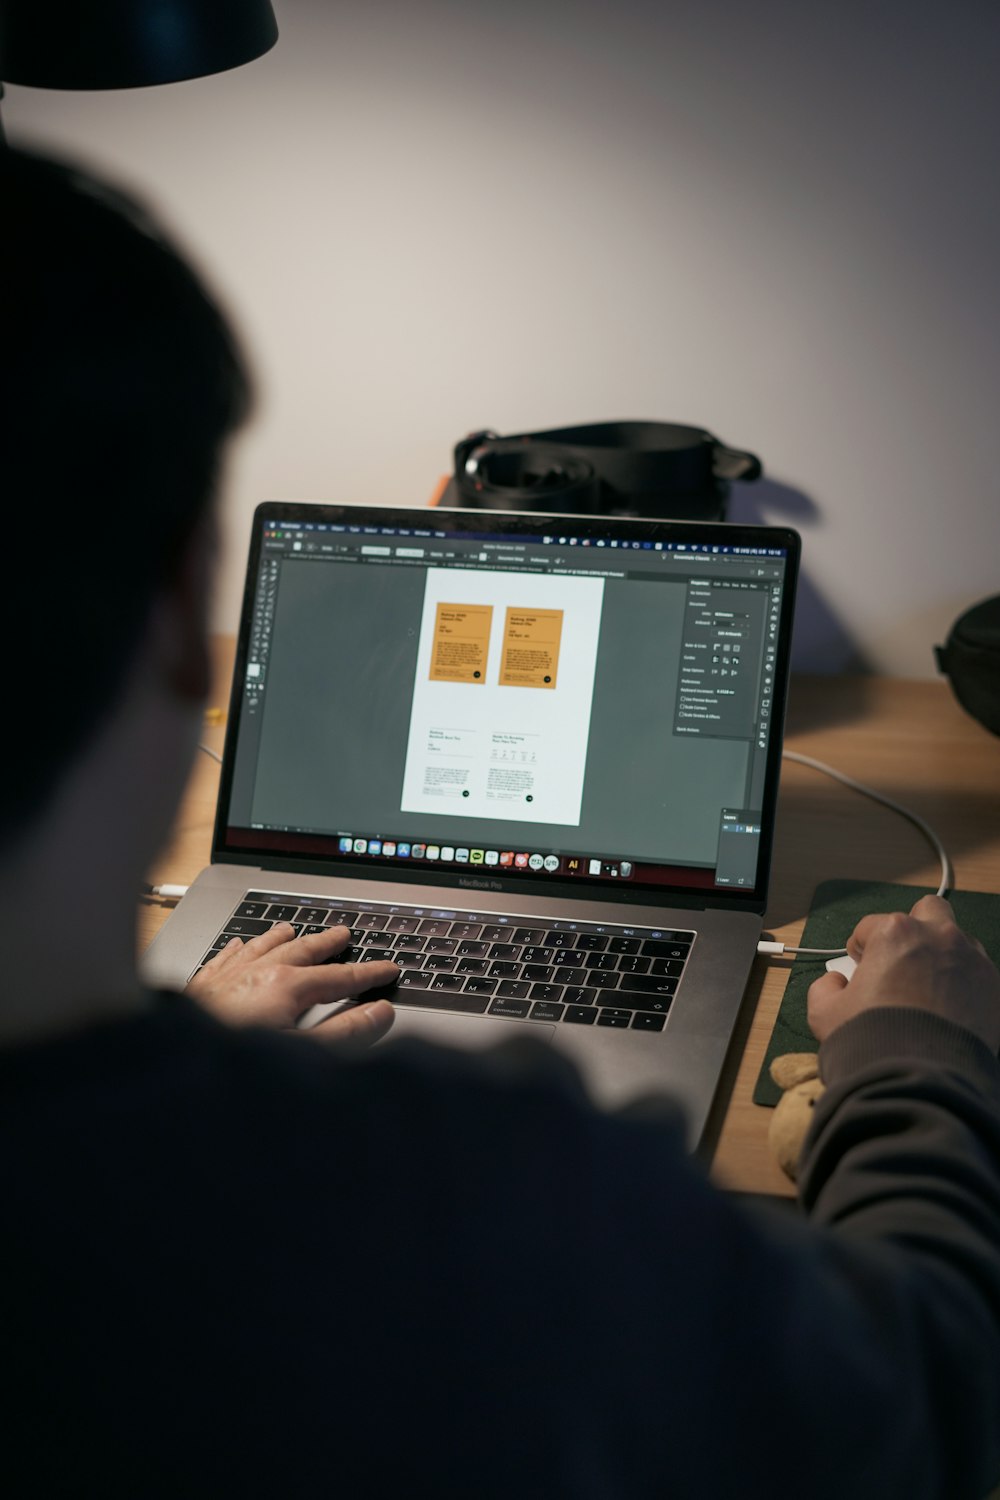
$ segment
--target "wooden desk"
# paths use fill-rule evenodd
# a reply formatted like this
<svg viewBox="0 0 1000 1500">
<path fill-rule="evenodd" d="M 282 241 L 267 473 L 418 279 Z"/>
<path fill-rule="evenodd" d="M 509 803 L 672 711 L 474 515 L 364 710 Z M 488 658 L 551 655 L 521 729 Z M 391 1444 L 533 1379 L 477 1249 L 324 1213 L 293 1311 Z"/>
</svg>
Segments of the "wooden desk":
<svg viewBox="0 0 1000 1500">
<path fill-rule="evenodd" d="M 793 680 L 786 737 L 787 746 L 826 761 L 914 810 L 937 830 L 953 860 L 957 887 L 1000 893 L 1000 742 L 957 707 L 946 683 L 857 677 L 800 677 Z M 935 858 L 919 831 L 896 814 L 806 768 L 786 762 L 779 803 L 775 857 L 766 926 L 779 940 L 792 943 L 799 937 L 816 885 L 835 877 L 936 885 L 940 876 Z M 710 1129 L 713 1175 L 722 1185 L 743 1191 L 786 1194 L 792 1189 L 769 1155 L 766 1138 L 770 1111 L 753 1105 L 751 1095 L 787 979 L 788 962 L 762 959 L 756 963 Z M 219 767 L 205 755 L 199 755 L 168 847 L 156 864 L 152 882 L 190 883 L 208 860 Z M 218 640 L 216 704 L 226 706 L 233 651 L 232 638 Z M 167 908 L 146 904 L 140 911 L 139 940 L 144 947 L 166 919 Z M 207 725 L 203 742 L 222 752 L 223 726 Z"/>
</svg>

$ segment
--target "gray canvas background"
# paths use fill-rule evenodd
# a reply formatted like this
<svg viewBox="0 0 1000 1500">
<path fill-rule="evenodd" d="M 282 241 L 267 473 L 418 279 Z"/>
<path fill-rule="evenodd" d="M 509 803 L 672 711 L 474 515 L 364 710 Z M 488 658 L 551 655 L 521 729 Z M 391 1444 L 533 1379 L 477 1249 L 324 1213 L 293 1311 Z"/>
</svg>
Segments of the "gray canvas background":
<svg viewBox="0 0 1000 1500">
<path fill-rule="evenodd" d="M 425 580 L 423 569 L 286 559 L 281 571 L 267 689 L 257 745 L 238 756 L 231 812 L 232 822 L 503 848 L 570 849 L 680 863 L 715 864 L 720 806 L 744 804 L 748 747 L 740 741 L 674 737 L 672 727 L 685 590 L 683 583 L 606 580 L 580 825 L 576 826 L 442 815 L 433 819 L 399 810 Z"/>
</svg>

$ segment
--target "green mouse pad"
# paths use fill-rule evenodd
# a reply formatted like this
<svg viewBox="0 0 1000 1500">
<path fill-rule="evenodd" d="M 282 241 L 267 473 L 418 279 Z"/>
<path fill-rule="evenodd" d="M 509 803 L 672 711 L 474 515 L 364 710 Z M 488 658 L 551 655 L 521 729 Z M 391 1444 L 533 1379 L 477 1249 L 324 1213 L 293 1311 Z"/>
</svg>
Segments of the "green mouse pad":
<svg viewBox="0 0 1000 1500">
<path fill-rule="evenodd" d="M 854 928 L 866 914 L 909 910 L 921 896 L 934 893 L 931 888 L 831 879 L 817 887 L 800 943 L 803 947 L 826 948 L 843 947 Z M 771 1080 L 768 1069 L 773 1059 L 786 1053 L 818 1051 L 818 1044 L 809 1029 L 806 1016 L 807 992 L 813 980 L 824 973 L 825 958 L 803 956 L 795 958 L 753 1096 L 754 1103 L 774 1108 L 783 1092 Z M 948 896 L 959 925 L 982 943 L 992 960 L 1000 966 L 1000 896 L 991 893 L 955 891 Z"/>
</svg>

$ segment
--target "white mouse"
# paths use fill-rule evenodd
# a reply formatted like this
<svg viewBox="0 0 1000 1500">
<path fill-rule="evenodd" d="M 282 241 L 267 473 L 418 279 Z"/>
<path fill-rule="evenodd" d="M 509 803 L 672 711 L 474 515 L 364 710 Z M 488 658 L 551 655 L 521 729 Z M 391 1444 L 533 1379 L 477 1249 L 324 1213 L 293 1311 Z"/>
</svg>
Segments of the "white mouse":
<svg viewBox="0 0 1000 1500">
<path fill-rule="evenodd" d="M 841 974 L 849 981 L 853 975 L 858 963 L 847 954 L 842 956 L 830 959 L 826 962 L 825 966 L 828 971 L 835 971 Z"/>
</svg>

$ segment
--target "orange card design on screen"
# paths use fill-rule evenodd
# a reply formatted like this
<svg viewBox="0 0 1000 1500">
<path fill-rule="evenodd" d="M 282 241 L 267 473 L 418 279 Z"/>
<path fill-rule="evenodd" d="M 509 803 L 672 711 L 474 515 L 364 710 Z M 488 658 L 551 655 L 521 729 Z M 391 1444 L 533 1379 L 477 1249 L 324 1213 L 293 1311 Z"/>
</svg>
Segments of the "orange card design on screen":
<svg viewBox="0 0 1000 1500">
<path fill-rule="evenodd" d="M 429 675 L 429 681 L 463 683 L 473 685 L 485 683 L 493 607 L 489 605 L 460 604 L 439 602 L 436 609 Z"/>
<path fill-rule="evenodd" d="M 506 611 L 499 679 L 500 686 L 528 687 L 553 690 L 556 686 L 564 611 L 557 609 L 530 610 L 519 607 L 508 607 Z"/>
</svg>

